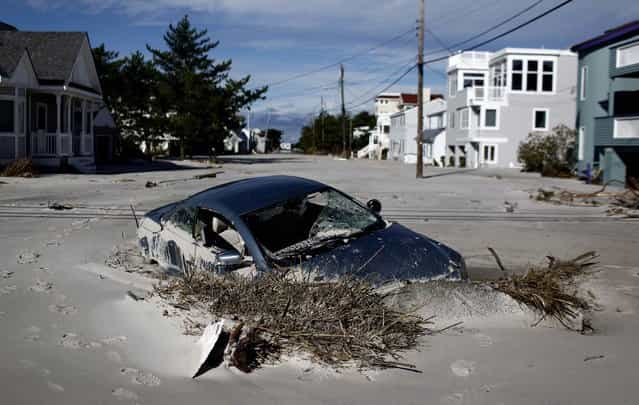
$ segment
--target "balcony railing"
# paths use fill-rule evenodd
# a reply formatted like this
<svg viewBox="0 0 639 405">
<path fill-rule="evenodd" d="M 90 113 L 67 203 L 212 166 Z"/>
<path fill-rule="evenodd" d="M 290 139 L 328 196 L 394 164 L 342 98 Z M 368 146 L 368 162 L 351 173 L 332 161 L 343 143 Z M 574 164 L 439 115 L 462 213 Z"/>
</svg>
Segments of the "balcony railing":
<svg viewBox="0 0 639 405">
<path fill-rule="evenodd" d="M 470 87 L 466 89 L 467 91 L 467 97 L 469 105 L 490 101 L 491 102 L 501 102 L 505 101 L 506 95 L 506 87 Z"/>
<path fill-rule="evenodd" d="M 613 139 L 635 139 L 639 140 L 639 116 L 634 116 L 632 117 L 618 117 L 614 119 Z"/>
<path fill-rule="evenodd" d="M 465 52 L 454 55 L 449 58 L 448 68 L 450 70 L 454 68 L 479 69 L 488 69 L 489 61 L 493 54 L 489 52 L 479 52 L 471 51 L 469 52 Z"/>
</svg>

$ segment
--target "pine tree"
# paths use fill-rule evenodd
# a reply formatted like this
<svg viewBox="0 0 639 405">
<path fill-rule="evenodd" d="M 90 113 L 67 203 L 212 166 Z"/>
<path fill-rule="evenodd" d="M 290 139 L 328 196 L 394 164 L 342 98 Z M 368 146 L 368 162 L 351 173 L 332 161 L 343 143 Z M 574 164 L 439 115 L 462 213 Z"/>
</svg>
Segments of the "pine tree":
<svg viewBox="0 0 639 405">
<path fill-rule="evenodd" d="M 228 130 L 239 122 L 239 110 L 264 96 L 267 87 L 254 90 L 246 89 L 250 76 L 235 81 L 229 78 L 232 60 L 217 62 L 208 55 L 219 45 L 219 41 L 212 41 L 207 35 L 207 30 L 199 30 L 192 26 L 188 16 L 184 16 L 175 26 L 170 25 L 164 37 L 167 51 L 154 49 L 147 45 L 148 50 L 152 53 L 154 62 L 159 67 L 170 100 L 169 107 L 173 113 L 170 124 L 180 143 L 180 156 L 184 159 L 187 147 L 192 151 L 196 145 L 205 145 L 207 151 L 221 143 Z"/>
</svg>

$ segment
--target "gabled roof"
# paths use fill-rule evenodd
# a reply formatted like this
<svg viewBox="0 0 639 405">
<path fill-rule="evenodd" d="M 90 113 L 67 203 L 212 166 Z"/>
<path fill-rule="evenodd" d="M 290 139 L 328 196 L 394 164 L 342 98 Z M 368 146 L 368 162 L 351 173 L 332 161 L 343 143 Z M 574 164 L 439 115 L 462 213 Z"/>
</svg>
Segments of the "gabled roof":
<svg viewBox="0 0 639 405">
<path fill-rule="evenodd" d="M 37 32 L 15 31 L 0 31 L 0 71 L 5 75 L 11 75 L 15 69 L 26 48 L 30 56 L 37 76 L 40 81 L 65 82 L 70 78 L 75 63 L 83 43 L 87 38 L 87 34 L 82 32 Z"/>
<path fill-rule="evenodd" d="M 603 34 L 580 43 L 575 45 L 570 49 L 574 52 L 583 52 L 610 44 L 639 34 L 639 20 L 635 20 L 624 24 L 606 31 Z"/>
</svg>

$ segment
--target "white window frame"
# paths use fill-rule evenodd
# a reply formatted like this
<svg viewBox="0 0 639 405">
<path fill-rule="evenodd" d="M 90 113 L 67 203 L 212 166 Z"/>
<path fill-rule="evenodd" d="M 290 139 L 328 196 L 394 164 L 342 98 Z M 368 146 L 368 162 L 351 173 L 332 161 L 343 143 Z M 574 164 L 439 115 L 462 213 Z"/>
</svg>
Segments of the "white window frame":
<svg viewBox="0 0 639 405">
<path fill-rule="evenodd" d="M 550 95 L 556 94 L 558 75 L 558 67 L 559 61 L 557 57 L 514 55 L 508 57 L 506 67 L 508 70 L 506 75 L 508 82 L 506 87 L 510 92 L 518 94 L 527 94 Z M 537 91 L 530 91 L 526 90 L 528 86 L 528 73 L 529 75 L 528 64 L 529 61 L 535 61 L 538 63 L 537 78 Z M 543 66 L 544 62 L 553 62 L 553 73 L 546 72 L 546 76 L 552 74 L 552 79 L 553 87 L 552 91 L 543 91 L 543 76 L 544 78 Z M 522 73 L 522 90 L 514 90 L 512 86 L 513 82 L 513 73 Z M 523 65 L 521 71 L 513 72 L 513 62 L 516 60 L 521 60 Z"/>
<path fill-rule="evenodd" d="M 580 81 L 580 101 L 585 101 L 587 97 L 587 92 L 586 87 L 588 83 L 588 77 L 589 69 L 587 65 L 583 66 L 582 66 L 581 70 Z"/>
<path fill-rule="evenodd" d="M 639 122 L 639 116 L 621 117 L 614 118 L 613 139 L 639 139 L 639 131 L 637 131 L 633 128 L 630 129 L 630 135 L 622 134 L 620 126 L 624 124 L 625 122 L 629 122 L 633 123 L 635 122 Z M 639 124 L 635 126 L 639 127 Z"/>
<path fill-rule="evenodd" d="M 456 97 L 456 96 L 458 89 L 458 73 L 456 72 L 453 74 L 449 75 L 449 97 Z"/>
<path fill-rule="evenodd" d="M 482 108 L 480 120 L 481 120 L 480 124 L 482 129 L 489 130 L 499 130 L 500 126 L 500 109 L 496 107 L 485 107 L 483 108 Z M 488 127 L 486 124 L 486 114 L 487 110 L 495 110 L 496 112 L 496 117 L 495 124 L 497 124 L 493 127 Z"/>
<path fill-rule="evenodd" d="M 548 131 L 549 129 L 549 122 L 550 118 L 549 113 L 550 110 L 547 108 L 535 108 L 534 110 L 533 108 L 532 121 L 532 130 L 537 132 L 542 131 Z M 545 127 L 543 128 L 536 127 L 536 116 L 537 112 L 545 112 Z"/>
<path fill-rule="evenodd" d="M 621 52 L 628 49 L 633 48 L 637 48 L 637 52 L 639 52 L 639 42 L 633 42 L 633 43 L 617 48 L 616 53 L 616 68 L 623 68 L 625 67 L 634 65 L 639 64 L 639 59 L 637 62 L 620 65 L 620 62 Z"/>
<path fill-rule="evenodd" d="M 584 128 L 583 126 L 579 128 L 578 133 L 578 161 L 583 161 L 585 157 L 585 144 L 584 146 L 585 138 L 585 126 Z"/>
<path fill-rule="evenodd" d="M 468 108 L 462 108 L 464 109 L 460 109 L 459 120 L 459 125 L 460 129 L 470 129 L 471 122 L 470 119 L 470 109 Z M 464 113 L 466 113 L 466 125 L 464 125 Z"/>
<path fill-rule="evenodd" d="M 498 160 L 498 145 L 496 144 L 482 144 L 481 151 L 480 149 L 481 156 L 481 160 L 483 163 L 490 164 L 497 164 Z M 494 148 L 494 155 L 492 161 L 490 158 L 490 153 L 488 153 L 489 157 L 487 160 L 485 157 L 485 152 L 486 148 L 492 148 L 490 147 Z"/>
</svg>

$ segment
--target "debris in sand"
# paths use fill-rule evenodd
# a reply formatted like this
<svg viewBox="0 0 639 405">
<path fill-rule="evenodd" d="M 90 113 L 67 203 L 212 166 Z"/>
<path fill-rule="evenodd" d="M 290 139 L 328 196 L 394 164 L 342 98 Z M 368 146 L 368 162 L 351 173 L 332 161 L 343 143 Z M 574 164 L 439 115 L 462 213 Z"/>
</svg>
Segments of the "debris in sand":
<svg viewBox="0 0 639 405">
<path fill-rule="evenodd" d="M 57 211 L 66 210 L 71 210 L 75 208 L 72 204 L 66 203 L 53 202 L 48 204 L 48 208 L 52 210 L 59 210 Z"/>
<path fill-rule="evenodd" d="M 135 301 L 144 301 L 145 299 L 145 297 L 141 293 L 130 290 L 128 290 L 127 293 L 127 295 Z"/>
<path fill-rule="evenodd" d="M 158 186 L 158 183 L 157 183 L 153 181 L 147 181 L 145 185 L 145 188 L 153 188 Z"/>
<path fill-rule="evenodd" d="M 504 208 L 506 213 L 514 213 L 515 209 L 519 206 L 518 205 L 516 202 L 514 203 L 507 201 L 505 201 L 504 204 Z"/>
<path fill-rule="evenodd" d="M 114 185 L 115 184 L 124 183 L 129 183 L 137 181 L 134 179 L 126 178 L 122 178 L 120 179 L 113 180 Z"/>
<path fill-rule="evenodd" d="M 628 180 L 629 187 L 622 191 L 605 191 L 611 182 L 607 183 L 600 189 L 594 192 L 588 193 L 577 193 L 558 189 L 557 191 L 540 189 L 539 188 L 536 195 L 531 194 L 530 198 L 538 201 L 547 202 L 559 205 L 584 206 L 598 206 L 607 204 L 611 206 L 606 213 L 611 216 L 624 216 L 630 218 L 639 218 L 639 179 L 632 178 Z"/>
<path fill-rule="evenodd" d="M 150 274 L 154 272 L 153 270 L 146 265 L 145 259 L 141 254 L 139 248 L 134 244 L 127 244 L 122 246 L 115 246 L 112 250 L 111 254 L 105 259 L 105 264 L 109 267 L 118 270 L 122 270 L 128 273 L 139 273 Z"/>
<path fill-rule="evenodd" d="M 230 273 L 220 276 L 203 273 L 196 273 L 185 279 L 176 279 L 155 289 L 160 297 L 187 304 L 201 303 L 208 306 L 213 315 L 235 314 L 241 327 L 231 338 L 231 331 L 227 332 L 230 343 L 230 364 L 248 364 L 246 371 L 278 357 L 281 351 L 302 351 L 308 353 L 318 362 L 335 366 L 340 366 L 354 361 L 362 368 L 402 368 L 415 371 L 412 365 L 398 362 L 401 352 L 415 348 L 420 337 L 434 332 L 427 328 L 431 321 L 408 311 L 403 311 L 390 305 L 387 299 L 397 292 L 379 293 L 368 281 L 353 277 L 343 277 L 331 282 L 315 282 L 309 277 L 300 279 L 299 274 L 281 270 L 262 274 L 258 277 L 243 277 Z M 218 338 L 223 335 L 223 326 L 216 326 L 214 330 L 207 333 Z"/>
<path fill-rule="evenodd" d="M 594 360 L 604 359 L 606 357 L 603 355 L 595 355 L 593 356 L 588 356 L 584 358 L 584 362 L 586 362 Z"/>
<path fill-rule="evenodd" d="M 60 385 L 49 381 L 47 384 L 48 388 L 55 392 L 64 392 L 64 388 Z"/>
<path fill-rule="evenodd" d="M 40 257 L 40 254 L 34 251 L 27 250 L 19 253 L 17 257 L 17 263 L 20 264 L 32 264 L 37 262 L 39 257 Z"/>
<path fill-rule="evenodd" d="M 491 284 L 493 288 L 510 296 L 538 313 L 541 317 L 533 326 L 538 324 L 546 318 L 551 318 L 556 320 L 565 327 L 585 334 L 591 332 L 593 328 L 584 314 L 595 308 L 594 296 L 591 292 L 585 296 L 578 288 L 576 281 L 577 277 L 588 274 L 587 270 L 597 264 L 593 261 L 599 256 L 594 252 L 588 252 L 571 260 L 565 261 L 548 255 L 548 265 L 531 266 L 524 275 L 508 275 Z M 576 324 L 580 319 L 581 325 Z M 498 259 L 496 252 L 494 257 Z"/>
</svg>

